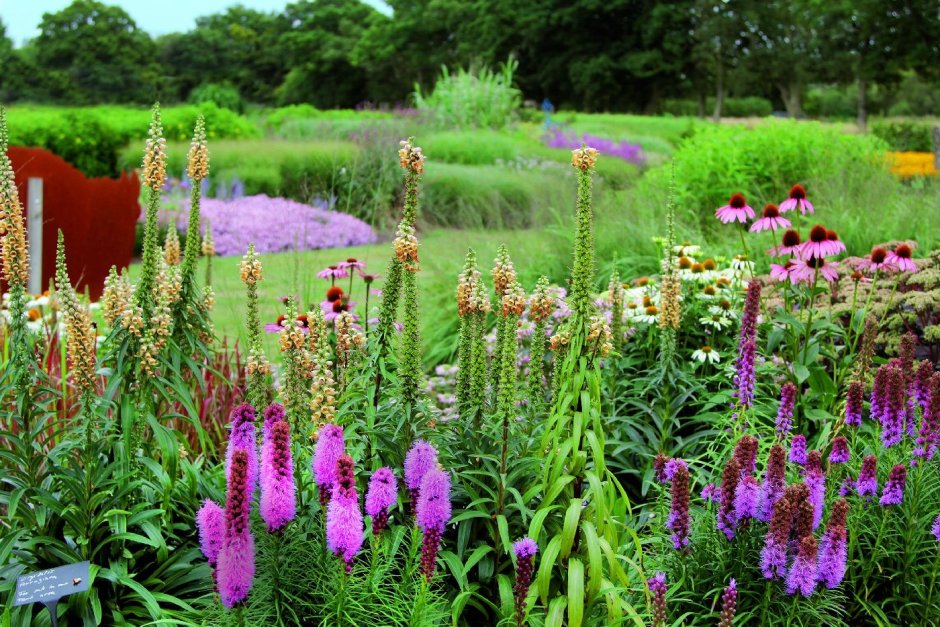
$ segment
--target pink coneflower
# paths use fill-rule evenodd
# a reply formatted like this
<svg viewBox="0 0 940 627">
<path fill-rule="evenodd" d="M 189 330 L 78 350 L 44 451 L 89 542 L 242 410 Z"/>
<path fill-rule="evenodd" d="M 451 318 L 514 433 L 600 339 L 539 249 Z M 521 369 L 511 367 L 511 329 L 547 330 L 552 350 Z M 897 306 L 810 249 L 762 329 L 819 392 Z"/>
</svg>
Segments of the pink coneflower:
<svg viewBox="0 0 940 627">
<path fill-rule="evenodd" d="M 831 283 L 837 280 L 839 276 L 837 263 L 833 261 L 828 261 L 819 257 L 812 257 L 808 259 L 798 259 L 794 260 L 794 268 L 792 272 L 797 278 L 797 282 L 803 282 L 810 283 L 816 275 L 817 269 L 820 276 L 827 282 Z"/>
<path fill-rule="evenodd" d="M 769 255 L 774 256 L 796 255 L 799 251 L 801 246 L 801 239 L 797 230 L 789 229 L 783 233 L 781 244 L 767 251 Z"/>
<path fill-rule="evenodd" d="M 803 259 L 809 259 L 813 257 L 822 258 L 833 255 L 838 253 L 841 242 L 836 243 L 828 239 L 828 231 L 823 225 L 815 225 L 810 232 L 809 239 L 801 245 L 797 255 Z"/>
<path fill-rule="evenodd" d="M 332 286 L 327 290 L 326 295 L 326 301 L 330 303 L 343 299 L 344 293 L 342 289 L 338 286 Z"/>
<path fill-rule="evenodd" d="M 902 272 L 917 272 L 917 267 L 911 259 L 912 251 L 910 246 L 906 244 L 901 244 L 896 247 L 894 251 L 888 252 L 885 261 L 895 267 Z"/>
<path fill-rule="evenodd" d="M 796 184 L 791 189 L 787 199 L 780 203 L 779 208 L 783 213 L 799 209 L 802 215 L 810 214 L 814 213 L 814 206 L 806 197 L 806 190 L 802 185 Z"/>
<path fill-rule="evenodd" d="M 780 282 L 790 281 L 789 282 L 794 285 L 801 281 L 800 275 L 796 272 L 797 267 L 793 260 L 787 260 L 784 265 L 776 264 L 770 264 L 770 277 Z"/>
<path fill-rule="evenodd" d="M 831 253 L 834 255 L 846 251 L 846 247 L 844 243 L 840 240 L 836 231 L 832 230 L 827 230 L 827 239 L 831 248 L 835 252 Z"/>
<path fill-rule="evenodd" d="M 879 246 L 872 249 L 869 259 L 863 263 L 865 268 L 871 271 L 879 271 L 881 270 L 892 271 L 897 267 L 888 260 L 888 251 L 883 247 Z"/>
<path fill-rule="evenodd" d="M 785 218 L 781 217 L 779 208 L 773 204 L 767 204 L 763 210 L 762 217 L 754 222 L 750 228 L 750 232 L 760 232 L 768 229 L 774 231 L 791 227 L 791 222 Z"/>
<path fill-rule="evenodd" d="M 346 278 L 349 276 L 345 268 L 341 268 L 337 265 L 331 265 L 317 273 L 317 277 L 319 278 L 331 280 Z"/>
<path fill-rule="evenodd" d="M 754 210 L 746 203 L 745 196 L 739 193 L 735 193 L 730 197 L 729 204 L 722 207 L 716 210 L 716 216 L 721 222 L 726 224 L 735 221 L 743 223 L 755 216 Z"/>
<path fill-rule="evenodd" d="M 365 268 L 365 263 L 354 258 L 349 258 L 344 261 L 337 264 L 337 268 L 340 269 L 347 270 L 351 268 L 354 268 L 361 271 Z"/>
</svg>

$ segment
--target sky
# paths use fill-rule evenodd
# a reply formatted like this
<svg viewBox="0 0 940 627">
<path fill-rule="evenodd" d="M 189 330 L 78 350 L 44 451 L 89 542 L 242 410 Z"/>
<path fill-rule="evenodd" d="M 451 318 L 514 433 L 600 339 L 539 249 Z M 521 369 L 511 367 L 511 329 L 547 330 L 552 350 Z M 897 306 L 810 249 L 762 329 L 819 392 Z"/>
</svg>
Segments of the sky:
<svg viewBox="0 0 940 627">
<path fill-rule="evenodd" d="M 122 6 L 140 27 L 154 36 L 175 32 L 183 32 L 193 28 L 197 17 L 221 12 L 228 7 L 237 4 L 264 11 L 279 11 L 289 4 L 291 0 L 103 0 L 106 4 Z M 17 47 L 39 34 L 38 27 L 43 13 L 61 10 L 70 4 L 72 0 L 0 0 L 0 19 L 6 26 L 7 35 Z M 362 0 L 381 9 L 388 9 L 382 0 Z"/>
</svg>

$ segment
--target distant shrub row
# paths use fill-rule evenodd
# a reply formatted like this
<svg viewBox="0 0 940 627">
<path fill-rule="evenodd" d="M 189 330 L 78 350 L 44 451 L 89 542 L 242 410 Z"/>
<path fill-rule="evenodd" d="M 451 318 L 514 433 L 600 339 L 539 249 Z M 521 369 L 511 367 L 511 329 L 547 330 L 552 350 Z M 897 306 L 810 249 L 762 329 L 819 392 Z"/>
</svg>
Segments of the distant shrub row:
<svg viewBox="0 0 940 627">
<path fill-rule="evenodd" d="M 723 117 L 763 117 L 771 115 L 773 111 L 773 107 L 770 101 L 764 98 L 756 97 L 747 97 L 743 98 L 724 98 L 722 112 Z M 662 109 L 663 113 L 676 116 L 694 116 L 699 114 L 697 101 L 684 99 L 668 99 L 663 102 Z M 705 109 L 705 115 L 711 115 L 715 107 L 715 98 L 711 97 L 706 100 Z"/>
<path fill-rule="evenodd" d="M 914 121 L 897 121 L 885 120 L 871 124 L 871 133 L 885 141 L 893 151 L 933 152 L 933 147 L 931 133 L 931 125 L 927 123 Z"/>
</svg>

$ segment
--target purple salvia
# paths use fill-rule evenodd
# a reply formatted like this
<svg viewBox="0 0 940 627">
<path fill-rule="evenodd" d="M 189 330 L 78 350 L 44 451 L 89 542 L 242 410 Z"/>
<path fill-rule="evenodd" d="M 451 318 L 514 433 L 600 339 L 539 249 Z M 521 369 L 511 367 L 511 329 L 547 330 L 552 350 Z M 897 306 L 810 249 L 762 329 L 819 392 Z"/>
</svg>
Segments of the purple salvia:
<svg viewBox="0 0 940 627">
<path fill-rule="evenodd" d="M 849 507 L 847 500 L 842 498 L 834 502 L 825 533 L 820 542 L 818 558 L 818 570 L 817 575 L 818 581 L 830 589 L 837 587 L 842 582 L 846 571 L 847 549 L 847 515 Z"/>
<path fill-rule="evenodd" d="M 248 484 L 249 496 L 253 495 L 257 484 L 259 471 L 256 432 L 254 421 L 256 416 L 254 408 L 248 402 L 235 407 L 230 416 L 230 430 L 226 456 L 225 471 L 227 476 L 230 472 L 232 459 L 235 451 L 240 449 L 246 451 L 248 467 Z"/>
<path fill-rule="evenodd" d="M 237 449 L 232 457 L 231 466 L 228 476 L 227 496 L 225 514 L 225 537 L 218 556 L 217 569 L 217 582 L 221 601 L 226 608 L 231 608 L 245 600 L 251 589 L 255 568 L 254 542 L 251 534 L 249 517 L 251 502 L 251 495 L 249 489 L 249 476 L 248 453 L 243 449 Z"/>
<path fill-rule="evenodd" d="M 736 579 L 731 578 L 728 586 L 724 589 L 722 596 L 722 609 L 719 622 L 719 627 L 732 627 L 737 607 L 737 601 L 738 591 L 737 593 Z"/>
<path fill-rule="evenodd" d="M 286 415 L 284 407 L 279 403 L 271 403 L 265 411 L 264 414 L 263 437 L 267 437 L 268 433 L 275 423 L 286 420 Z"/>
<path fill-rule="evenodd" d="M 436 569 L 436 563 L 442 537 L 445 527 L 451 516 L 450 484 L 450 477 L 446 472 L 437 468 L 432 468 L 425 473 L 420 485 L 418 502 L 416 508 L 416 521 L 423 534 L 422 543 L 421 569 L 426 581 L 430 582 Z"/>
<path fill-rule="evenodd" d="M 879 503 L 883 506 L 887 506 L 900 505 L 903 499 L 907 473 L 907 467 L 901 463 L 893 467 L 883 489 Z"/>
<path fill-rule="evenodd" d="M 861 381 L 852 381 L 849 385 L 846 397 L 845 418 L 845 425 L 855 427 L 860 426 L 862 422 L 863 408 L 864 386 Z"/>
<path fill-rule="evenodd" d="M 758 519 L 766 523 L 770 523 L 774 504 L 782 497 L 786 484 L 785 474 L 786 470 L 786 452 L 780 444 L 775 444 L 771 449 L 768 457 L 766 470 L 760 492 L 758 506 Z"/>
<path fill-rule="evenodd" d="M 261 494 L 259 508 L 261 517 L 267 525 L 269 533 L 280 530 L 296 516 L 296 494 L 289 425 L 285 420 L 273 421 L 270 427 L 266 427 L 262 445 L 261 464 Z"/>
<path fill-rule="evenodd" d="M 342 427 L 334 424 L 326 424 L 320 431 L 314 452 L 313 467 L 313 472 L 319 492 L 320 504 L 324 506 L 329 502 L 336 479 L 337 462 L 341 456 L 345 454 L 344 436 Z"/>
<path fill-rule="evenodd" d="M 424 475 L 429 471 L 437 466 L 438 460 L 438 452 L 433 446 L 423 440 L 416 440 L 407 454 L 404 463 L 404 481 L 410 496 L 410 504 L 412 515 L 416 512 L 417 503 L 420 499 L 420 488 Z"/>
<path fill-rule="evenodd" d="M 343 560 L 347 572 L 351 571 L 354 558 L 361 548 L 363 543 L 364 524 L 358 498 L 353 459 L 348 455 L 342 454 L 336 462 L 336 476 L 331 497 L 327 508 L 326 523 L 326 532 L 327 548 Z"/>
<path fill-rule="evenodd" d="M 822 466 L 822 456 L 820 451 L 814 449 L 809 452 L 807 456 L 807 461 L 805 469 L 805 483 L 809 491 L 809 500 L 813 508 L 813 516 L 812 529 L 816 529 L 819 525 L 821 521 L 823 513 L 825 496 L 825 476 Z"/>
<path fill-rule="evenodd" d="M 667 618 L 666 607 L 666 601 L 667 587 L 665 574 L 661 572 L 657 572 L 653 577 L 648 580 L 648 585 L 652 599 L 652 627 L 665 627 Z"/>
<path fill-rule="evenodd" d="M 834 437 L 828 460 L 830 464 L 842 464 L 848 462 L 850 458 L 850 454 L 848 440 L 842 435 Z"/>
<path fill-rule="evenodd" d="M 217 562 L 218 555 L 224 541 L 225 527 L 225 514 L 223 509 L 213 501 L 207 499 L 197 512 L 196 517 L 200 546 L 202 552 L 210 566 L 215 567 Z"/>
<path fill-rule="evenodd" d="M 688 469 L 686 464 L 676 466 L 673 474 L 671 486 L 671 506 L 666 528 L 673 532 L 672 538 L 675 549 L 680 550 L 685 548 L 689 542 L 689 512 L 690 482 Z"/>
<path fill-rule="evenodd" d="M 791 428 L 797 390 L 796 386 L 791 382 L 787 382 L 782 388 L 775 429 L 778 438 L 784 438 Z"/>
<path fill-rule="evenodd" d="M 387 526 L 389 509 L 397 502 L 397 483 L 393 471 L 387 467 L 381 467 L 372 474 L 365 500 L 365 510 L 372 520 L 372 530 L 373 536 L 378 536 Z"/>
<path fill-rule="evenodd" d="M 802 466 L 806 464 L 806 457 L 807 445 L 805 435 L 800 434 L 793 436 L 789 454 L 789 461 Z"/>
<path fill-rule="evenodd" d="M 513 589 L 515 604 L 515 616 L 518 627 L 525 626 L 526 602 L 534 570 L 534 558 L 538 551 L 538 547 L 535 541 L 528 537 L 524 537 L 513 544 L 513 551 L 516 558 L 515 581 Z"/>
<path fill-rule="evenodd" d="M 811 533 L 801 539 L 799 543 L 799 549 L 788 574 L 786 584 L 786 590 L 788 594 L 792 595 L 799 591 L 805 598 L 811 596 L 815 590 L 817 579 L 817 543 L 815 538 Z"/>
<path fill-rule="evenodd" d="M 859 496 L 866 496 L 871 497 L 877 494 L 878 490 L 877 473 L 877 459 L 874 455 L 869 455 L 864 458 L 855 487 Z"/>
<path fill-rule="evenodd" d="M 756 478 L 750 475 L 746 475 L 738 484 L 736 488 L 734 506 L 737 523 L 739 524 L 748 519 L 756 517 L 760 490 L 760 486 Z"/>
</svg>

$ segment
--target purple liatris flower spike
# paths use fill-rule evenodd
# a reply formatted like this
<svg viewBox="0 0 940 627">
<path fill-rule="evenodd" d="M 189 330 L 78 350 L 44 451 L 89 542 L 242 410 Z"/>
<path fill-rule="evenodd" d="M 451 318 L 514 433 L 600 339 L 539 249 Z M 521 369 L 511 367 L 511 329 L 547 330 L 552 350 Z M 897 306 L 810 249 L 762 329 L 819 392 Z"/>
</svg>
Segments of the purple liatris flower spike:
<svg viewBox="0 0 940 627">
<path fill-rule="evenodd" d="M 683 459 L 679 458 L 673 458 L 668 461 L 665 466 L 665 476 L 668 481 L 672 481 L 678 468 L 684 468 L 687 472 L 688 468 L 687 462 Z"/>
<path fill-rule="evenodd" d="M 791 429 L 797 390 L 796 386 L 791 382 L 787 382 L 781 389 L 781 395 L 776 422 L 775 430 L 779 438 L 783 438 Z"/>
<path fill-rule="evenodd" d="M 652 598 L 652 623 L 653 627 L 665 627 L 667 617 L 666 612 L 666 599 L 667 587 L 665 574 L 661 572 L 657 572 L 653 577 L 648 580 L 648 585 Z"/>
<path fill-rule="evenodd" d="M 394 474 L 390 468 L 383 467 L 376 470 L 371 476 L 365 502 L 366 513 L 372 518 L 372 531 L 374 536 L 379 535 L 387 526 L 389 509 L 397 502 L 397 484 Z"/>
<path fill-rule="evenodd" d="M 672 538 L 675 550 L 684 549 L 689 544 L 689 512 L 690 482 L 688 468 L 684 465 L 677 465 L 673 474 L 671 486 L 671 506 L 666 527 L 673 532 Z"/>
<path fill-rule="evenodd" d="M 813 509 L 813 519 L 812 528 L 816 529 L 819 525 L 821 521 L 824 507 L 825 491 L 825 475 L 822 468 L 822 458 L 821 453 L 817 450 L 813 450 L 808 453 L 807 457 L 805 483 L 809 491 L 809 499 Z"/>
<path fill-rule="evenodd" d="M 870 401 L 870 414 L 871 418 L 881 423 L 883 422 L 883 414 L 887 404 L 888 384 L 889 372 L 890 366 L 886 364 L 878 368 L 875 374 Z"/>
<path fill-rule="evenodd" d="M 855 481 L 849 476 L 845 476 L 841 485 L 839 489 L 839 495 L 843 497 L 849 496 L 851 494 L 855 491 Z"/>
<path fill-rule="evenodd" d="M 708 483 L 703 488 L 700 494 L 701 498 L 707 502 L 720 502 L 720 489 L 713 483 Z"/>
<path fill-rule="evenodd" d="M 861 381 L 852 381 L 849 385 L 846 397 L 845 418 L 845 424 L 848 426 L 857 427 L 861 425 L 862 421 L 863 408 L 864 386 Z"/>
<path fill-rule="evenodd" d="M 734 381 L 736 390 L 734 394 L 742 406 L 749 407 L 753 399 L 754 381 L 754 363 L 756 350 L 757 327 L 760 305 L 761 285 L 760 281 L 750 281 L 748 288 L 739 334 L 738 355 L 735 364 L 735 370 Z"/>
<path fill-rule="evenodd" d="M 264 414 L 264 427 L 263 425 L 264 436 L 266 436 L 275 423 L 286 420 L 286 414 L 283 405 L 276 403 L 271 403 L 265 411 Z"/>
<path fill-rule="evenodd" d="M 442 535 L 446 525 L 451 516 L 450 483 L 450 476 L 444 471 L 433 467 L 425 473 L 420 486 L 418 502 L 416 508 L 416 521 L 423 534 L 421 568 L 427 582 L 431 580 L 436 568 L 436 562 Z"/>
<path fill-rule="evenodd" d="M 244 449 L 237 449 L 233 455 L 228 476 L 227 496 L 225 514 L 225 534 L 223 544 L 218 556 L 217 569 L 217 580 L 220 597 L 224 606 L 230 608 L 246 599 L 251 588 L 255 569 L 254 544 L 250 529 L 249 515 L 251 502 L 250 498 L 248 454 Z"/>
<path fill-rule="evenodd" d="M 900 505 L 903 500 L 907 472 L 907 468 L 904 464 L 899 464 L 894 466 L 890 472 L 879 502 L 883 506 Z"/>
<path fill-rule="evenodd" d="M 717 515 L 717 528 L 722 531 L 728 540 L 733 540 L 737 523 L 735 515 L 735 498 L 737 487 L 741 477 L 740 465 L 735 457 L 732 457 L 725 466 L 722 477 L 720 506 Z"/>
<path fill-rule="evenodd" d="M 815 590 L 817 579 L 817 543 L 815 538 L 811 533 L 800 539 L 799 549 L 788 574 L 786 584 L 786 590 L 788 594 L 792 595 L 799 591 L 805 598 L 811 596 Z"/>
<path fill-rule="evenodd" d="M 515 604 L 515 616 L 517 625 L 521 627 L 525 626 L 526 601 L 534 569 L 534 557 L 538 551 L 538 546 L 532 538 L 525 537 L 513 543 L 513 551 L 516 557 L 515 583 L 513 588 Z"/>
<path fill-rule="evenodd" d="M 900 367 L 892 365 L 882 367 L 888 369 L 886 401 L 881 413 L 881 422 L 882 428 L 881 437 L 883 445 L 888 448 L 899 443 L 902 439 L 906 413 L 905 403 L 906 384 L 904 374 Z"/>
<path fill-rule="evenodd" d="M 922 414 L 922 420 L 917 440 L 917 446 L 913 452 L 914 456 L 920 458 L 933 459 L 937 449 L 937 444 L 940 439 L 940 373 L 934 373 L 931 378 L 929 384 L 929 400 Z"/>
<path fill-rule="evenodd" d="M 912 384 L 911 394 L 915 403 L 919 406 L 922 414 L 928 411 L 930 400 L 930 394 L 931 378 L 934 373 L 934 365 L 928 360 L 922 360 L 918 362 Z"/>
<path fill-rule="evenodd" d="M 767 466 L 759 494 L 757 518 L 763 522 L 770 523 L 774 504 L 782 497 L 786 484 L 785 474 L 786 470 L 786 452 L 780 444 L 775 444 L 771 449 L 768 457 Z"/>
<path fill-rule="evenodd" d="M 269 532 L 280 530 L 296 516 L 296 495 L 290 436 L 290 426 L 285 420 L 275 421 L 265 434 L 262 448 L 261 471 L 261 495 L 259 508 L 262 519 L 266 522 Z"/>
<path fill-rule="evenodd" d="M 744 435 L 737 442 L 734 452 L 734 457 L 739 465 L 742 476 L 753 474 L 756 467 L 756 460 L 758 445 L 758 441 L 754 436 L 748 435 Z"/>
<path fill-rule="evenodd" d="M 655 457 L 653 461 L 653 468 L 656 479 L 659 483 L 663 484 L 667 482 L 667 479 L 665 469 L 670 458 L 662 452 L 659 452 Z"/>
<path fill-rule="evenodd" d="M 722 609 L 719 622 L 719 627 L 732 627 L 734 618 L 736 613 L 736 608 L 738 592 L 737 591 L 736 581 L 733 577 L 727 586 L 724 590 L 722 596 Z"/>
<path fill-rule="evenodd" d="M 878 491 L 878 486 L 876 470 L 877 464 L 877 459 L 874 455 L 869 455 L 864 458 L 856 484 L 856 490 L 859 496 L 874 496 Z"/>
<path fill-rule="evenodd" d="M 321 505 L 326 505 L 330 499 L 336 479 L 337 460 L 345 453 L 344 439 L 342 427 L 334 424 L 327 424 L 320 430 L 315 449 L 313 463 L 313 472 L 319 491 L 319 497 Z"/>
<path fill-rule="evenodd" d="M 410 495 L 412 513 L 416 512 L 417 503 L 420 499 L 420 489 L 423 478 L 426 473 L 437 466 L 438 454 L 435 448 L 424 440 L 416 440 L 407 454 L 404 464 L 404 481 Z"/>
<path fill-rule="evenodd" d="M 230 472 L 232 459 L 235 451 L 241 449 L 246 451 L 248 467 L 248 493 L 250 498 L 253 494 L 257 485 L 259 469 L 256 437 L 255 432 L 255 411 L 250 404 L 245 403 L 234 408 L 230 417 L 230 431 L 226 457 L 225 471 L 227 476 Z"/>
<path fill-rule="evenodd" d="M 850 454 L 848 442 L 845 437 L 840 435 L 833 438 L 832 447 L 828 458 L 829 464 L 840 464 L 848 462 L 850 458 Z"/>
<path fill-rule="evenodd" d="M 739 523 L 745 520 L 756 517 L 760 487 L 756 478 L 748 474 L 738 483 L 735 494 L 735 517 Z"/>
<path fill-rule="evenodd" d="M 214 568 L 217 562 L 218 555 L 224 540 L 225 526 L 225 519 L 224 510 L 213 501 L 207 499 L 197 512 L 196 518 L 201 551 L 210 565 Z"/>
<path fill-rule="evenodd" d="M 819 548 L 817 578 L 822 584 L 831 589 L 836 587 L 842 582 L 846 571 L 847 549 L 847 516 L 849 505 L 845 498 L 841 498 L 834 503 L 825 533 L 822 538 Z"/>
<path fill-rule="evenodd" d="M 795 511 L 792 502 L 793 490 L 788 487 L 784 495 L 774 505 L 768 531 L 765 537 L 765 543 L 761 553 L 761 569 L 765 578 L 770 579 L 783 579 L 786 573 L 787 549 Z"/>
<path fill-rule="evenodd" d="M 353 459 L 348 455 L 342 454 L 337 461 L 336 477 L 330 501 L 327 508 L 326 525 L 327 548 L 344 561 L 347 572 L 351 571 L 354 558 L 361 548 L 363 543 L 364 524 L 358 498 Z"/>
<path fill-rule="evenodd" d="M 931 532 L 939 544 L 940 542 L 940 515 L 938 515 L 934 522 L 932 527 Z"/>
<path fill-rule="evenodd" d="M 799 434 L 793 437 L 792 440 L 789 455 L 789 461 L 802 466 L 806 464 L 806 453 L 807 447 L 805 435 Z"/>
</svg>

